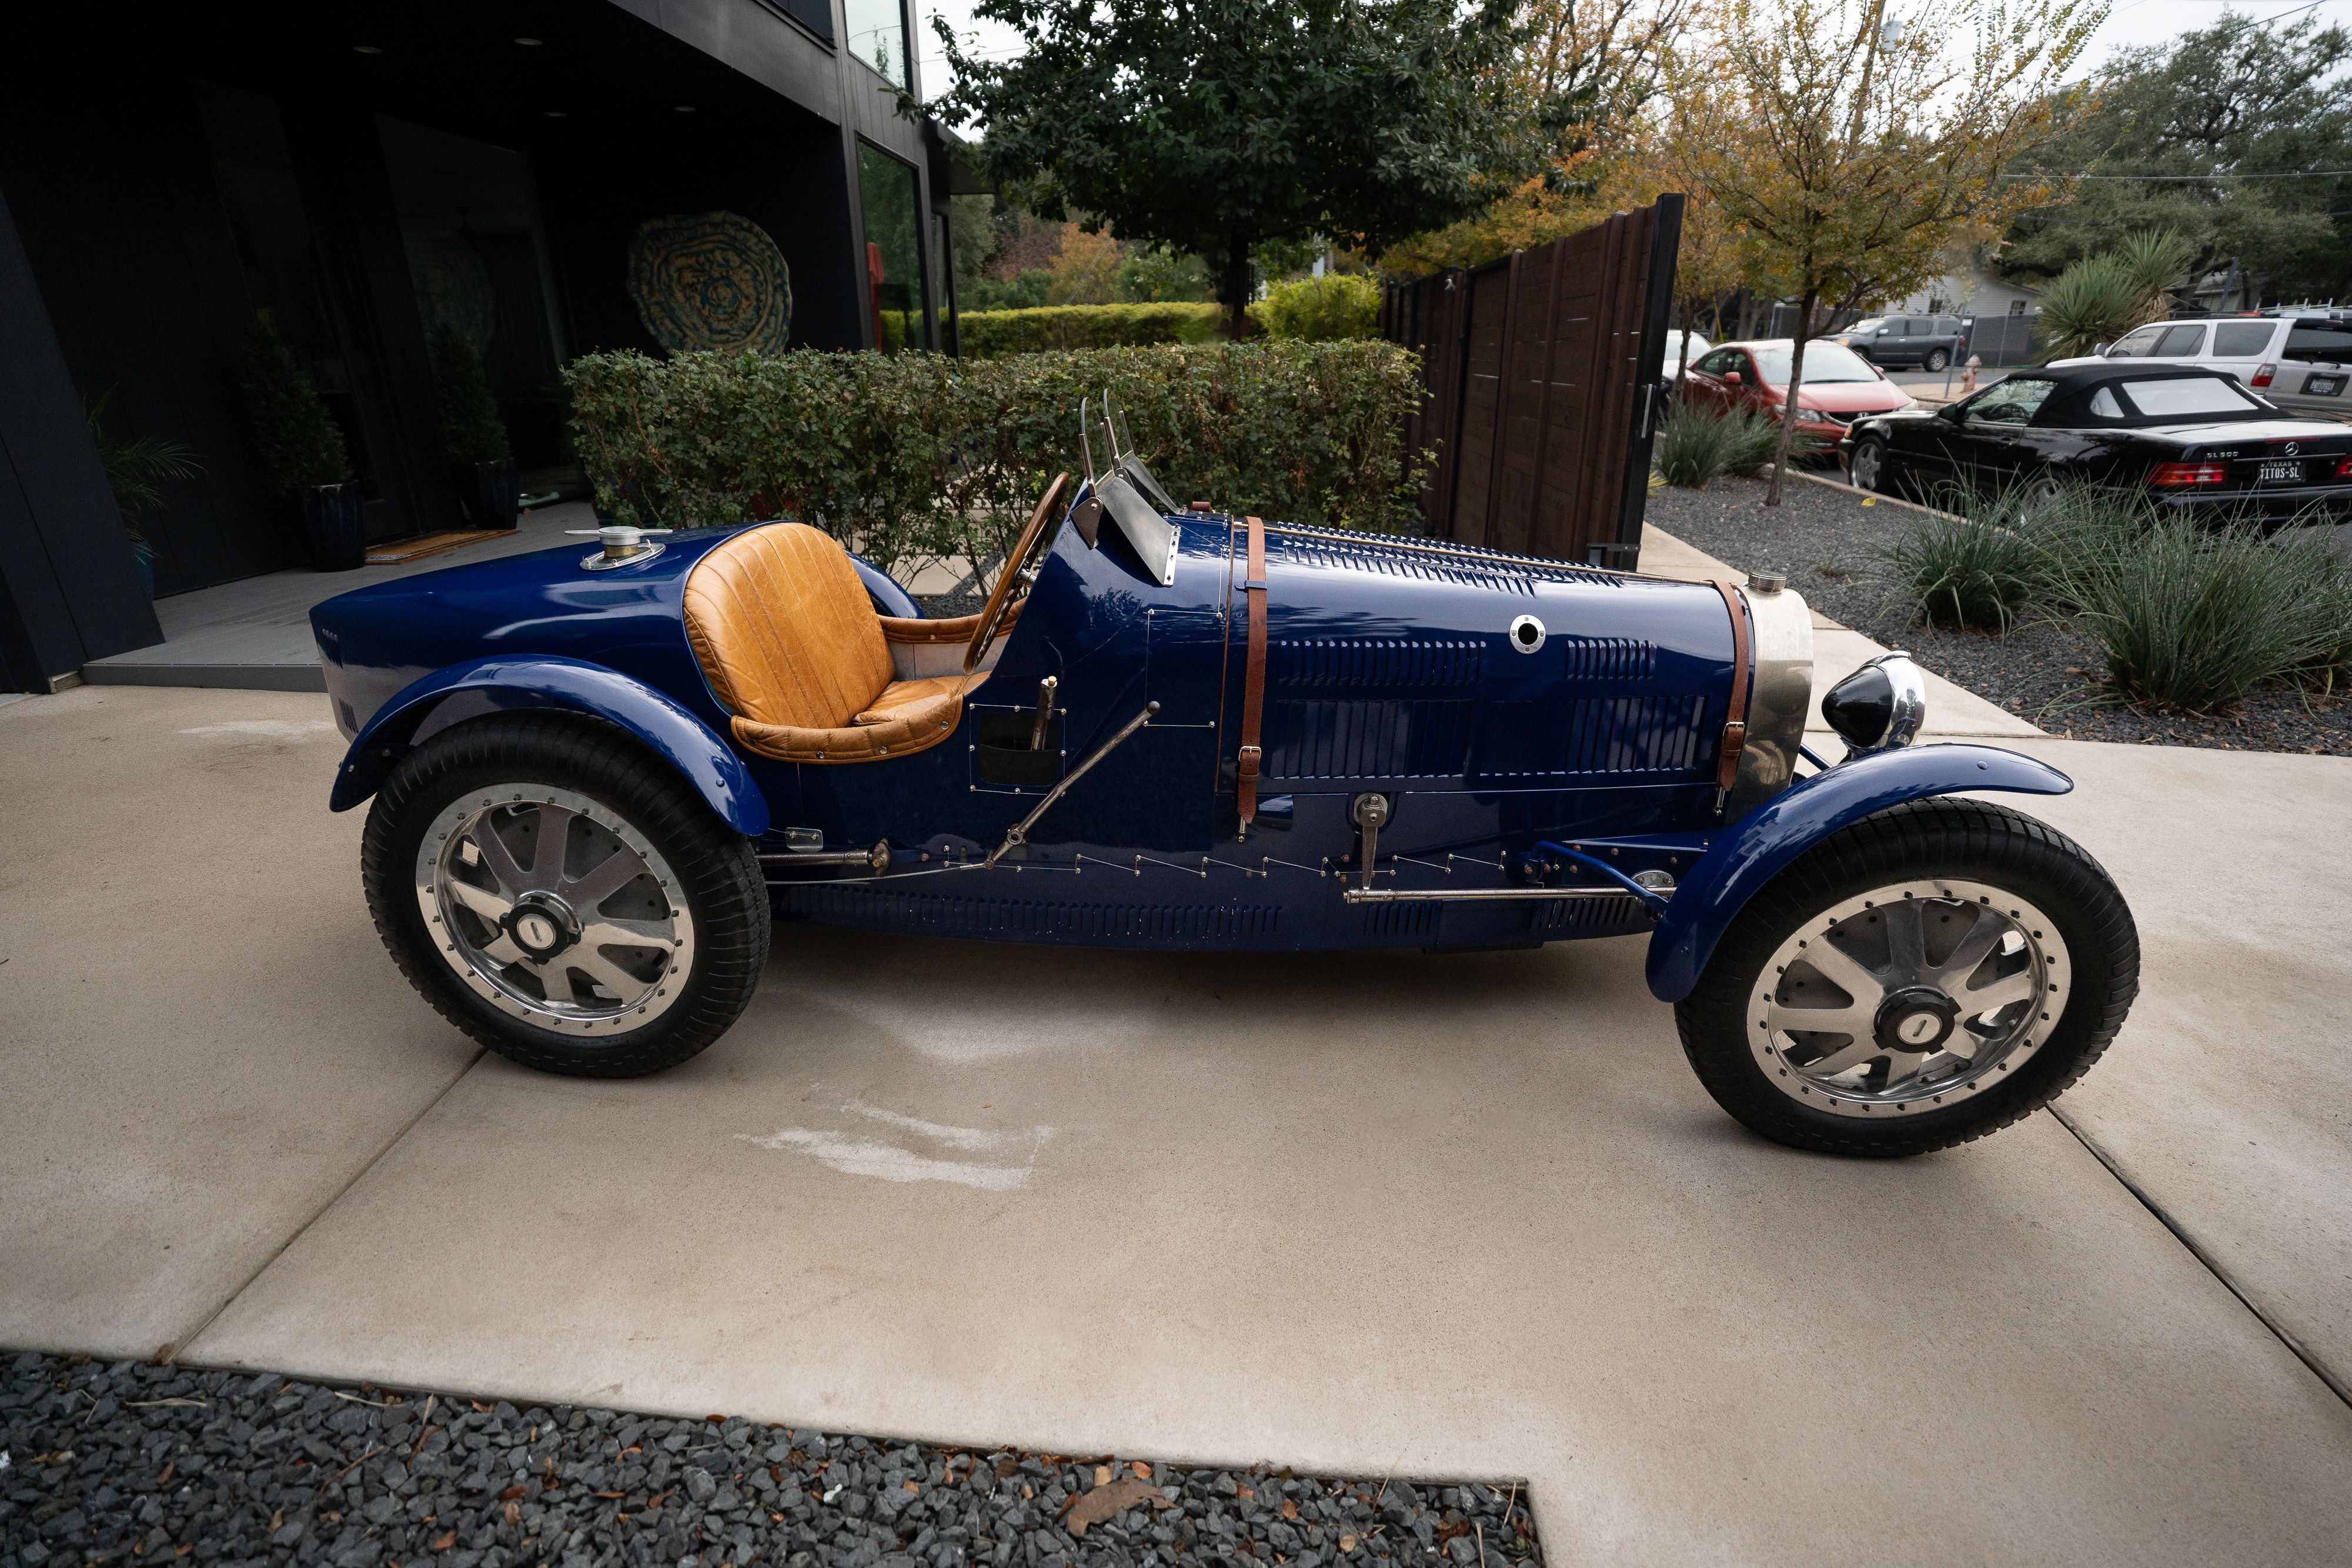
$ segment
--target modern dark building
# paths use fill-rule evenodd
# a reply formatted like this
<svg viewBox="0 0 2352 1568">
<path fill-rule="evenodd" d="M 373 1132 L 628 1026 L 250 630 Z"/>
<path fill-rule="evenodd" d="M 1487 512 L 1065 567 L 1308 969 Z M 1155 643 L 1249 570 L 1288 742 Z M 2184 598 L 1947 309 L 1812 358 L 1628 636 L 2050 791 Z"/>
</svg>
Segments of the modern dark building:
<svg viewBox="0 0 2352 1568">
<path fill-rule="evenodd" d="M 952 139 L 921 118 L 908 0 L 266 0 L 221 7 L 88 7 L 35 44 L 19 30 L 0 89 L 0 690 L 55 690 L 90 660 L 160 642 L 142 555 L 157 598 L 275 570 L 295 561 L 283 500 L 256 446 L 242 382 L 247 329 L 262 315 L 310 366 L 349 449 L 372 541 L 461 527 L 426 355 L 436 331 L 457 329 L 485 361 L 528 491 L 578 493 L 563 437 L 562 362 L 586 350 L 712 346 L 952 349 L 947 210 Z M 96 409 L 106 437 L 176 443 L 196 466 L 137 520 L 148 549 L 136 552 L 104 475 L 88 416 Z"/>
</svg>

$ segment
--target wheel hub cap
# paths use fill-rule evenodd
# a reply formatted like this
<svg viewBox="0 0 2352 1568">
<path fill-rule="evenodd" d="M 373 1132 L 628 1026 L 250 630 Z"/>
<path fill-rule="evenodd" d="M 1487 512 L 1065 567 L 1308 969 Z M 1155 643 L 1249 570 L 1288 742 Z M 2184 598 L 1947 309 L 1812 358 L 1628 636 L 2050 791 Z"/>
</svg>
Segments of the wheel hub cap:
<svg viewBox="0 0 2352 1568">
<path fill-rule="evenodd" d="M 1748 1028 L 1752 1057 L 1773 1087 L 1818 1111 L 1848 1116 L 1904 1115 L 1954 1103 L 2003 1081 L 2040 1051 L 2062 1013 L 2068 986 L 2065 945 L 2047 915 L 2012 892 L 1983 883 L 1939 879 L 1890 884 L 1840 902 L 1810 919 L 1785 939 L 1757 979 Z"/>
<path fill-rule="evenodd" d="M 440 956 L 467 987 L 508 1015 L 556 1033 L 607 1036 L 641 1027 L 673 1007 L 695 957 L 696 930 L 674 870 L 646 836 L 609 807 L 584 795 L 540 784 L 513 783 L 469 792 L 444 809 L 426 830 L 415 863 L 418 906 Z"/>
</svg>

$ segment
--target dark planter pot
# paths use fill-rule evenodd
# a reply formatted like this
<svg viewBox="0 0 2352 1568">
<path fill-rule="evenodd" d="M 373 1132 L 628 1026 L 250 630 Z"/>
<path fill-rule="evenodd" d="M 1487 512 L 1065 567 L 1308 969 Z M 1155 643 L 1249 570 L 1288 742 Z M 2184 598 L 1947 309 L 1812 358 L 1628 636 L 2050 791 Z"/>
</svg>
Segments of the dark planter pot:
<svg viewBox="0 0 2352 1568">
<path fill-rule="evenodd" d="M 304 563 L 315 570 L 336 571 L 357 569 L 364 564 L 365 546 L 362 531 L 362 496 L 358 484 L 292 487 L 285 493 L 296 532 L 299 549 Z"/>
<path fill-rule="evenodd" d="M 456 465 L 454 476 L 462 513 L 471 528 L 478 529 L 511 529 L 517 526 L 520 483 L 513 457 L 485 462 Z"/>
</svg>

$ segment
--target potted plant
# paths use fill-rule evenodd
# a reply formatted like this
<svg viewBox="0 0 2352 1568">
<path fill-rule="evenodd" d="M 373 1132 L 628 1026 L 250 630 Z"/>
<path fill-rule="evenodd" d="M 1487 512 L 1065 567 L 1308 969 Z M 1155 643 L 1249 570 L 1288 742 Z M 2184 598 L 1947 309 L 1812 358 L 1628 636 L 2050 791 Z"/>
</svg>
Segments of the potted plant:
<svg viewBox="0 0 2352 1568">
<path fill-rule="evenodd" d="M 477 528 L 511 528 L 516 526 L 520 486 L 508 432 L 480 355 L 454 327 L 443 323 L 431 334 L 430 353 L 440 426 L 452 465 L 457 495 L 466 517 Z"/>
<path fill-rule="evenodd" d="M 183 444 L 152 436 L 124 442 L 107 435 L 101 423 L 114 389 L 110 388 L 85 415 L 108 482 L 117 502 L 136 565 L 151 600 L 155 594 L 154 547 L 136 525 L 142 511 L 163 508 L 162 481 L 192 477 L 202 470 L 192 450 Z"/>
<path fill-rule="evenodd" d="M 364 564 L 361 486 L 353 483 L 343 436 L 321 398 L 312 374 L 264 311 L 257 313 L 247 335 L 245 387 L 260 451 L 284 495 L 304 563 L 318 570 L 352 570 Z"/>
</svg>

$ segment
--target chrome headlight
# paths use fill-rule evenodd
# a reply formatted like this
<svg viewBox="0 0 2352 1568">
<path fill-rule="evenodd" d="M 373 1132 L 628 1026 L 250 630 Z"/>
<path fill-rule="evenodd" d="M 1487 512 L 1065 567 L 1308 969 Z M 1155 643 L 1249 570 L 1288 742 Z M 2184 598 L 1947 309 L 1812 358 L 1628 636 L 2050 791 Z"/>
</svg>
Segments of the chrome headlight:
<svg viewBox="0 0 2352 1568">
<path fill-rule="evenodd" d="M 1926 674 L 1908 654 L 1897 650 L 1869 661 L 1825 692 L 1822 706 L 1825 722 L 1845 740 L 1853 754 L 1864 754 L 1901 747 L 1915 739 L 1926 719 Z"/>
</svg>

